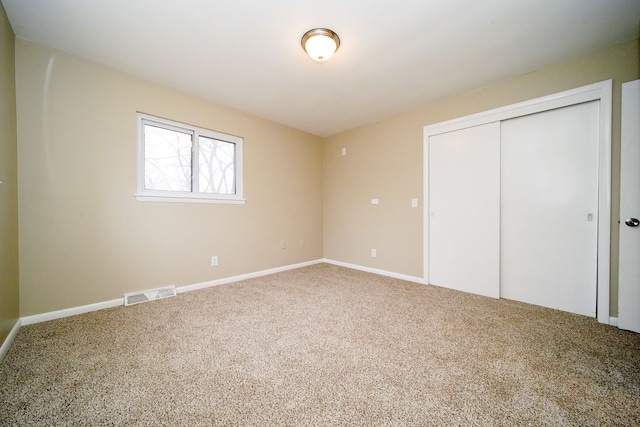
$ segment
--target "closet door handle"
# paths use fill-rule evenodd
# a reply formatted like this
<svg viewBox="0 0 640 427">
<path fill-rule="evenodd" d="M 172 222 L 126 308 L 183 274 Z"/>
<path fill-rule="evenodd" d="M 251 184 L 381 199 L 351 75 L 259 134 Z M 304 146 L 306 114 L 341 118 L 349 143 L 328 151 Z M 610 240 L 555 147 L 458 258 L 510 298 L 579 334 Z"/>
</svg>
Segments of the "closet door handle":
<svg viewBox="0 0 640 427">
<path fill-rule="evenodd" d="M 625 221 L 625 224 L 630 227 L 637 227 L 639 224 L 640 226 L 640 221 L 636 218 L 630 218 Z"/>
</svg>

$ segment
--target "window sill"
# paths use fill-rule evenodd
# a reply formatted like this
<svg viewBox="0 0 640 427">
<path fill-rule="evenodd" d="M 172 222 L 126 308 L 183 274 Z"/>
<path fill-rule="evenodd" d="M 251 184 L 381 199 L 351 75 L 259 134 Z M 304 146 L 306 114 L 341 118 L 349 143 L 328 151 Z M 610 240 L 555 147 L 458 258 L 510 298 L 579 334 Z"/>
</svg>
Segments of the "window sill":
<svg viewBox="0 0 640 427">
<path fill-rule="evenodd" d="M 139 194 L 135 194 L 134 196 L 137 201 L 142 202 L 159 202 L 182 203 L 211 204 L 246 204 L 246 199 L 222 199 L 198 197 L 186 196 L 173 196 L 161 195 Z"/>
</svg>

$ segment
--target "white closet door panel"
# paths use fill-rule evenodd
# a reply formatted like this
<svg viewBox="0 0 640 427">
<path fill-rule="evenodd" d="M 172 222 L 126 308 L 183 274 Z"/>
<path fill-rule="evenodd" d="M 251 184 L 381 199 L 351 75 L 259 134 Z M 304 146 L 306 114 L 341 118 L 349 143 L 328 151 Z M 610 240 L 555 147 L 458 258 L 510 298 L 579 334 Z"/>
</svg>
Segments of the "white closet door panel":
<svg viewBox="0 0 640 427">
<path fill-rule="evenodd" d="M 622 84 L 622 142 L 621 149 L 620 220 L 619 265 L 618 326 L 623 329 L 640 332 L 640 228 L 633 219 L 640 220 L 640 80 Z"/>
<path fill-rule="evenodd" d="M 596 316 L 597 260 L 599 114 L 599 100 L 503 121 L 501 127 L 501 296 L 507 298 L 589 316 Z"/>
<path fill-rule="evenodd" d="M 429 283 L 449 288 L 492 297 L 499 298 L 499 238 L 500 180 L 499 123 L 493 123 L 429 137 Z"/>
</svg>

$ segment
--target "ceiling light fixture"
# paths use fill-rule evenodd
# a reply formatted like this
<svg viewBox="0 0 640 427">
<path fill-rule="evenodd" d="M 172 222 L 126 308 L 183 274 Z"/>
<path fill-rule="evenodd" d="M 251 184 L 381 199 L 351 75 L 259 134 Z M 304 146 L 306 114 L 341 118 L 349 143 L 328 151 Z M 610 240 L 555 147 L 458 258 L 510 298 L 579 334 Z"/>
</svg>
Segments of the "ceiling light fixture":
<svg viewBox="0 0 640 427">
<path fill-rule="evenodd" d="M 312 59 L 318 62 L 324 62 L 331 58 L 338 49 L 340 45 L 340 40 L 337 34 L 333 30 L 322 28 L 317 28 L 307 31 L 303 36 L 301 42 L 303 48 Z"/>
</svg>

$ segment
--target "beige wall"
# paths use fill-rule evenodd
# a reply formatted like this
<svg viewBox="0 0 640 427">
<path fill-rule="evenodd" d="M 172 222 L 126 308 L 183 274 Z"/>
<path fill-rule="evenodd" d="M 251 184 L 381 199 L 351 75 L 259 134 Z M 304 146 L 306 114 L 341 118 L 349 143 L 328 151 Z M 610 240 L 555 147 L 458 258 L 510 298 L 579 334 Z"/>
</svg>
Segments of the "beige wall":
<svg viewBox="0 0 640 427">
<path fill-rule="evenodd" d="M 323 149 L 324 205 L 324 254 L 326 258 L 418 277 L 423 277 L 423 228 L 422 224 L 423 184 L 423 126 L 613 78 L 612 199 L 611 316 L 617 316 L 617 285 L 620 149 L 620 103 L 622 83 L 640 78 L 639 42 L 635 41 L 474 91 L 449 98 L 417 110 L 396 116 L 390 119 L 327 138 Z M 420 209 L 410 209 L 410 200 L 413 196 L 420 199 Z M 380 198 L 380 206 L 370 205 L 370 198 Z M 370 256 L 370 248 L 377 248 L 377 259 Z M 348 156 L 341 156 L 340 151 L 345 146 Z"/>
<path fill-rule="evenodd" d="M 46 47 L 19 40 L 16 44 L 20 229 L 20 315 L 25 316 L 119 298 L 123 293 L 169 285 L 183 286 L 322 258 L 322 140 L 314 136 L 244 114 Z M 244 137 L 244 187 L 247 205 L 164 203 L 137 202 L 133 196 L 136 190 L 137 111 Z M 219 257 L 219 267 L 210 267 L 210 258 L 213 254 Z M 286 250 L 280 247 L 281 240 L 287 241 Z"/>
<path fill-rule="evenodd" d="M 321 258 L 325 258 L 417 277 L 423 276 L 423 126 L 608 79 L 614 79 L 613 143 L 612 277 L 611 315 L 617 314 L 617 267 L 621 83 L 640 77 L 638 41 L 613 48 L 465 94 L 461 94 L 381 122 L 322 139 L 207 102 L 203 100 L 45 47 L 20 40 L 16 44 L 20 229 L 20 315 L 25 316 L 118 298 L 124 293 L 172 284 L 182 286 Z M 245 137 L 245 205 L 204 205 L 136 202 L 136 110 Z M 218 254 L 221 266 L 209 267 L 209 257 Z M 419 199 L 419 208 L 411 208 L 411 198 Z M 371 258 L 370 249 L 377 248 L 378 258 Z M 379 198 L 380 205 L 371 205 L 371 198 Z M 281 240 L 288 242 L 285 250 L 279 248 Z"/>
<path fill-rule="evenodd" d="M 17 166 L 16 108 L 14 35 L 2 5 L 0 3 L 0 182 L 0 249 L 0 344 L 2 343 L 15 324 L 19 316 L 18 231 Z"/>
</svg>

